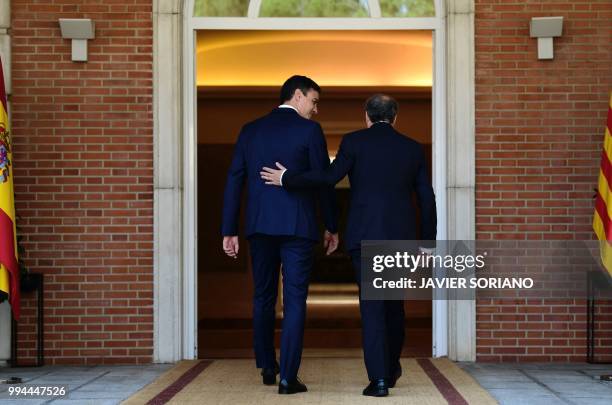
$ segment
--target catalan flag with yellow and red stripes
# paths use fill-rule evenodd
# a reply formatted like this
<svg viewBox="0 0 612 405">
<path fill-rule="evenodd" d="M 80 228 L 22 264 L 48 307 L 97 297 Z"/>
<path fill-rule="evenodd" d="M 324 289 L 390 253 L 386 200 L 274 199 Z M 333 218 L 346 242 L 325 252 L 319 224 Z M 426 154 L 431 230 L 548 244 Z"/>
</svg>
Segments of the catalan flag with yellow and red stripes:
<svg viewBox="0 0 612 405">
<path fill-rule="evenodd" d="M 12 149 L 8 111 L 8 106 L 4 82 L 2 63 L 0 59 L 0 295 L 7 296 L 14 316 L 18 320 L 20 311 L 19 290 L 19 269 L 17 253 L 16 228 L 15 216 L 12 161 Z"/>
<path fill-rule="evenodd" d="M 612 277 L 612 174 L 612 93 L 611 93 L 608 107 L 607 124 L 605 131 L 604 147 L 603 147 L 597 192 L 595 205 L 596 205 L 593 222 L 593 228 L 600 242 L 600 252 L 602 263 Z"/>
</svg>

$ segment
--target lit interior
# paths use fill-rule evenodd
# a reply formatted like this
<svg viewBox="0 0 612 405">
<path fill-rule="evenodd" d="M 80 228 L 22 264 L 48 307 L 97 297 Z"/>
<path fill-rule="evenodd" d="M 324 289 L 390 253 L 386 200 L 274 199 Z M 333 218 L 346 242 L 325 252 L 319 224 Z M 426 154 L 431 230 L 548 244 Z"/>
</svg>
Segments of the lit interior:
<svg viewBox="0 0 612 405">
<path fill-rule="evenodd" d="M 197 33 L 197 86 L 278 86 L 293 74 L 302 74 L 310 77 L 323 86 L 432 86 L 432 31 L 232 31 L 202 30 Z"/>
</svg>

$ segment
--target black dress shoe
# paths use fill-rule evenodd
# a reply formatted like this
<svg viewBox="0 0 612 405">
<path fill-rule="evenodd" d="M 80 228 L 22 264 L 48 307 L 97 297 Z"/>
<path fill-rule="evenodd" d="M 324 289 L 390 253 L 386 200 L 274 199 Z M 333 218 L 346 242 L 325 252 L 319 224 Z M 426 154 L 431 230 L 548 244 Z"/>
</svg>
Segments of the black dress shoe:
<svg viewBox="0 0 612 405">
<path fill-rule="evenodd" d="M 363 395 L 367 396 L 382 397 L 388 396 L 389 392 L 387 382 L 385 379 L 377 379 L 371 381 L 369 385 L 363 390 Z"/>
<path fill-rule="evenodd" d="M 297 378 L 293 381 L 289 382 L 284 379 L 280 381 L 279 385 L 278 394 L 293 394 L 307 391 L 307 387 Z"/>
<path fill-rule="evenodd" d="M 397 368 L 396 371 L 389 380 L 388 384 L 388 388 L 394 388 L 398 379 L 400 378 L 402 374 L 402 370 L 401 366 Z"/>
<path fill-rule="evenodd" d="M 263 368 L 261 372 L 261 373 L 263 380 L 263 384 L 266 385 L 275 385 L 276 383 L 276 374 L 278 374 L 280 370 L 280 368 L 277 362 L 275 362 L 275 364 L 274 368 Z"/>
</svg>

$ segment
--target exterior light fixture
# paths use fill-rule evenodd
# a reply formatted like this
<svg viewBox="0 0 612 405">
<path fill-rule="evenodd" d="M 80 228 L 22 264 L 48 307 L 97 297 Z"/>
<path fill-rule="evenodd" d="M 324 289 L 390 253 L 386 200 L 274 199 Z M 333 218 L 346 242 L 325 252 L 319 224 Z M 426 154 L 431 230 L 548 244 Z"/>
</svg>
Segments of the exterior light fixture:
<svg viewBox="0 0 612 405">
<path fill-rule="evenodd" d="M 88 60 L 87 53 L 87 39 L 94 39 L 95 33 L 94 22 L 90 19 L 76 19 L 60 18 L 59 21 L 61 32 L 63 38 L 72 40 L 72 61 L 85 62 Z"/>
<path fill-rule="evenodd" d="M 530 22 L 530 37 L 538 39 L 538 59 L 542 60 L 545 59 L 553 59 L 553 37 L 558 37 L 562 35 L 563 17 L 533 17 Z"/>
</svg>

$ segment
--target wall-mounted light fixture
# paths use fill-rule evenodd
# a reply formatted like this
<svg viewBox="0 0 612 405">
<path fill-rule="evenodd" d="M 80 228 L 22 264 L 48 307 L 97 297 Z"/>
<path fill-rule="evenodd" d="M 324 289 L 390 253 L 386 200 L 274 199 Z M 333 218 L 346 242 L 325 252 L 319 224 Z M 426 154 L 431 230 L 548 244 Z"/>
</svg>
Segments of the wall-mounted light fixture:
<svg viewBox="0 0 612 405">
<path fill-rule="evenodd" d="M 94 30 L 95 32 L 94 22 L 90 19 L 76 19 L 60 18 L 59 20 L 61 32 L 63 38 L 72 40 L 72 61 L 77 61 L 84 62 L 88 60 L 87 53 L 87 39 L 94 39 Z"/>
<path fill-rule="evenodd" d="M 562 35 L 563 17 L 533 17 L 530 22 L 530 37 L 538 39 L 538 59 L 553 59 L 553 37 L 558 37 Z"/>
</svg>

